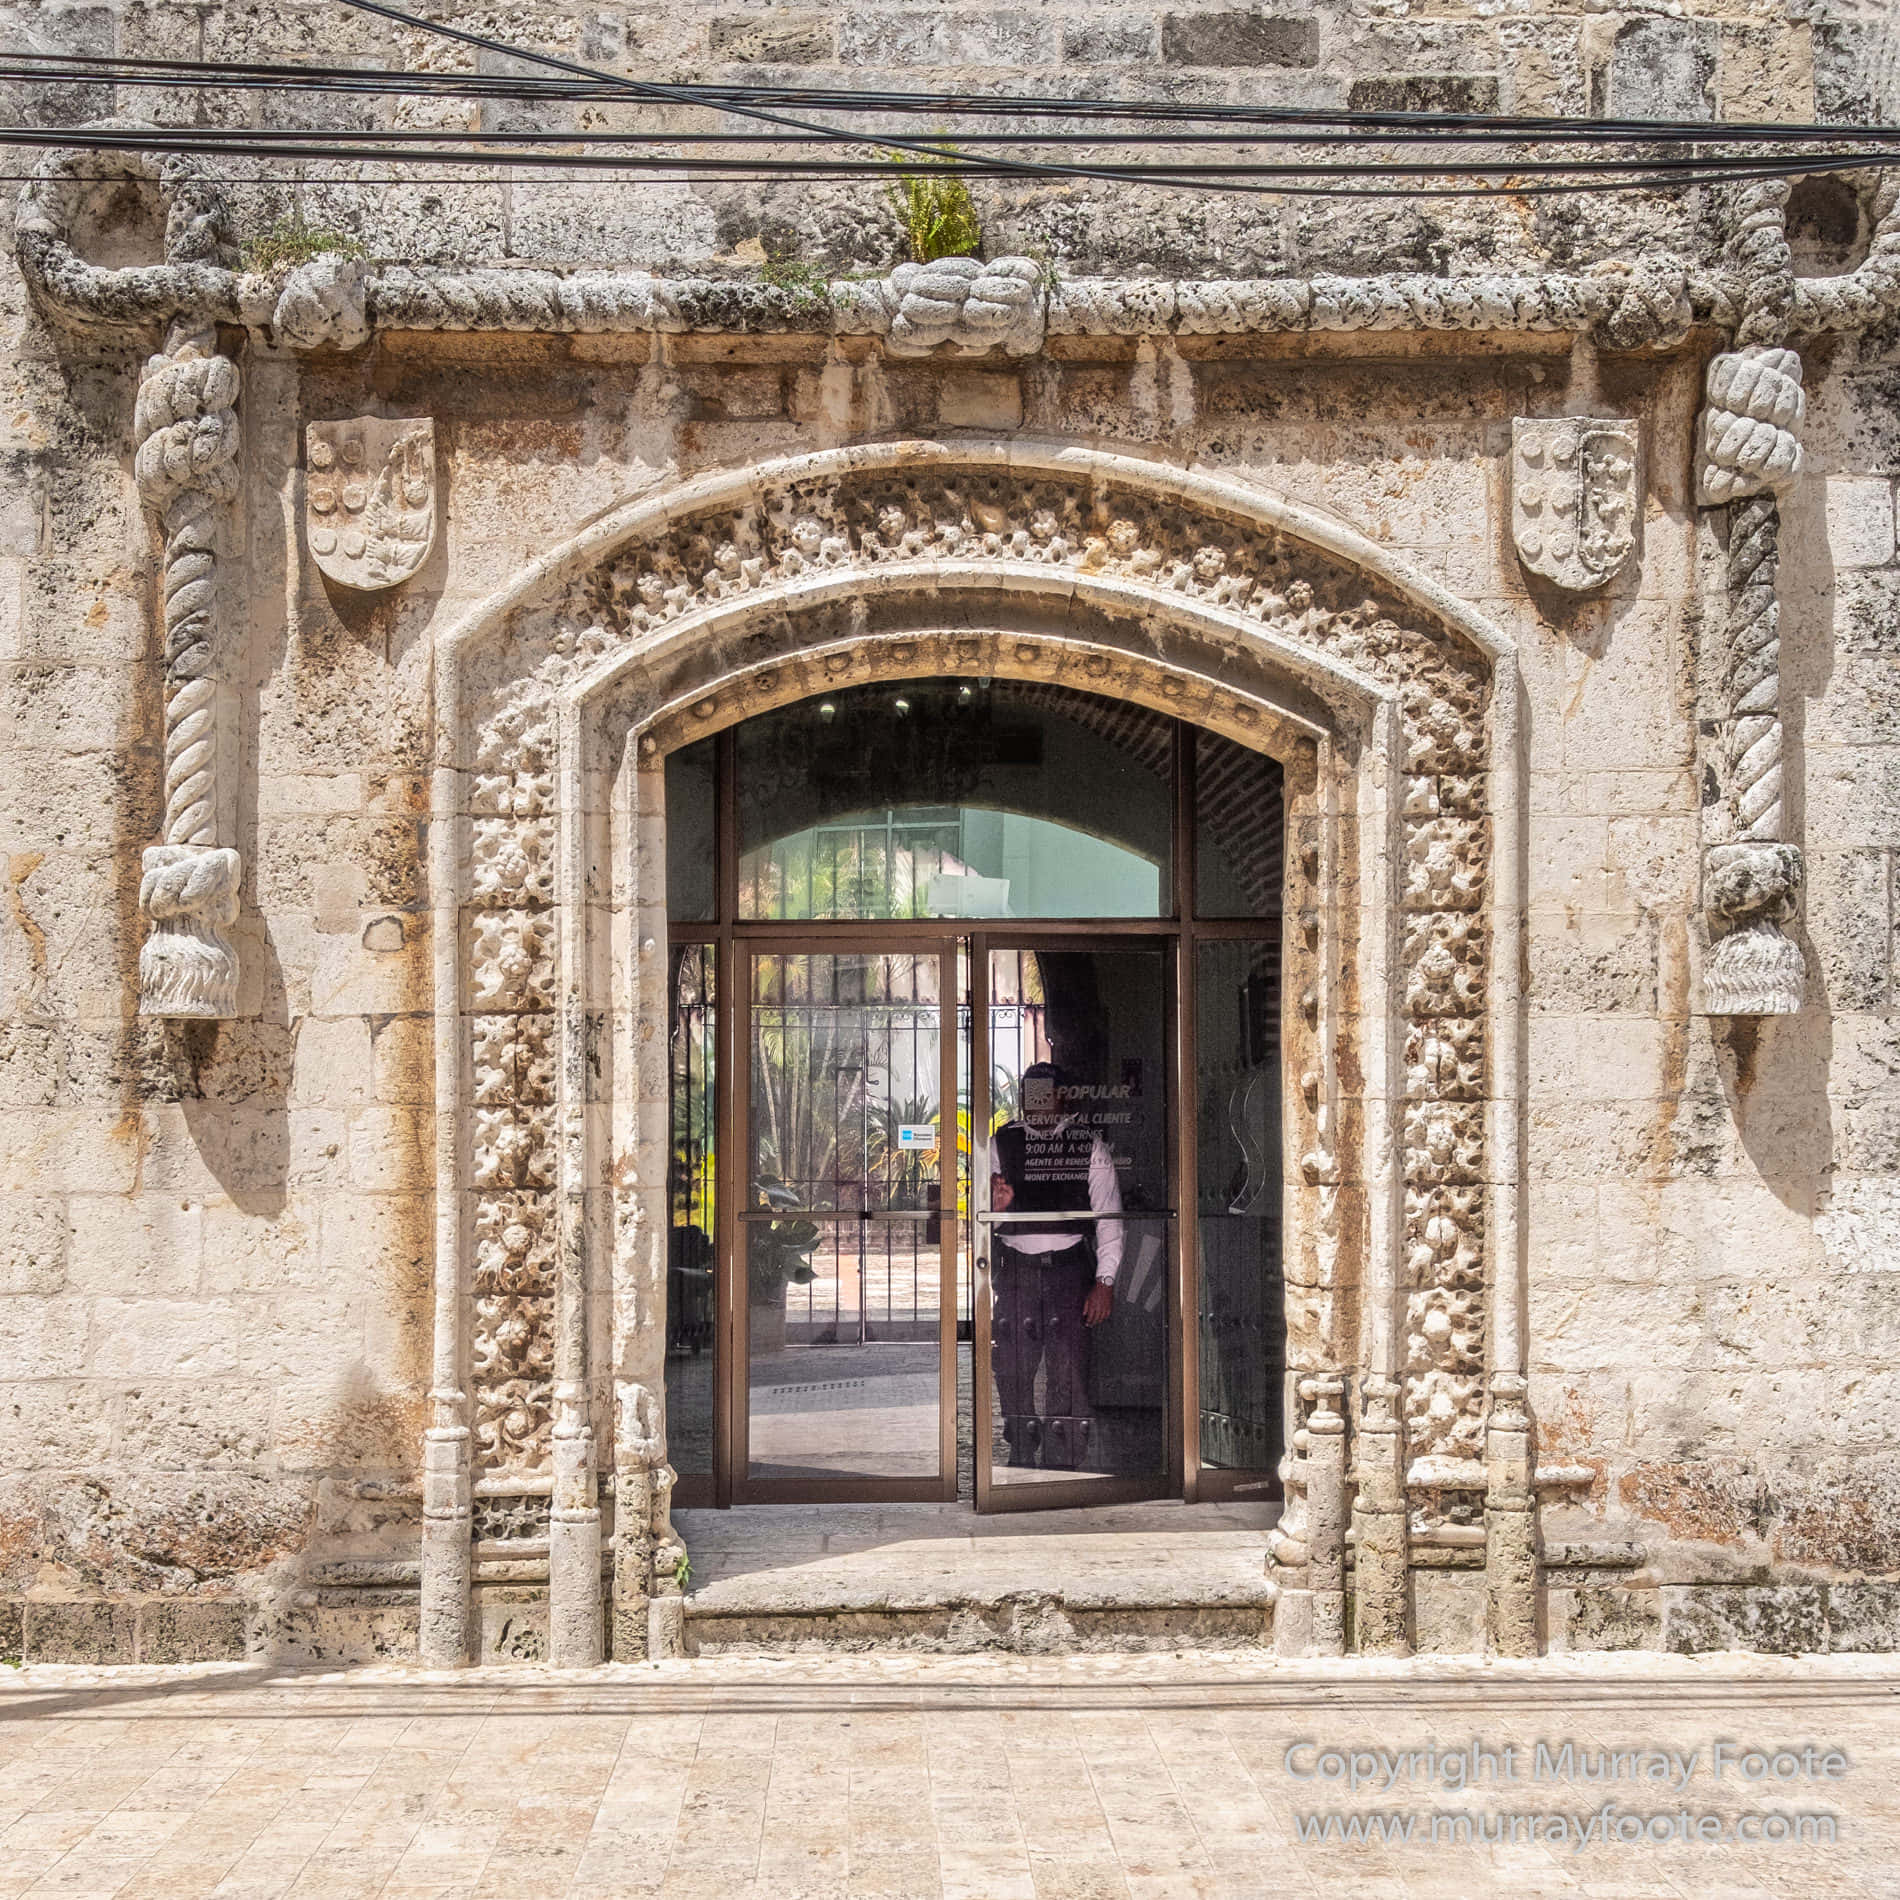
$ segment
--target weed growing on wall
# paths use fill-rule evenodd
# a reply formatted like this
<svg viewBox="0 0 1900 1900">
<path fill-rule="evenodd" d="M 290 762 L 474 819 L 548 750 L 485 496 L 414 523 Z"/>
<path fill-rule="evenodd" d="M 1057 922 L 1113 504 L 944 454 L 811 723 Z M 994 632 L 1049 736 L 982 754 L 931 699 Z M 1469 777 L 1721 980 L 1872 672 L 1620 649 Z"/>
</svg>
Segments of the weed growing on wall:
<svg viewBox="0 0 1900 1900">
<path fill-rule="evenodd" d="M 367 257 L 367 249 L 360 239 L 327 228 L 306 224 L 300 214 L 292 213 L 277 219 L 265 232 L 244 241 L 240 257 L 245 270 L 266 275 L 290 268 L 326 253 L 356 258 Z"/>
<path fill-rule="evenodd" d="M 982 233 L 974 202 L 961 178 L 943 173 L 948 160 L 922 159 L 887 184 L 887 194 L 903 229 L 912 260 L 924 264 L 940 258 L 974 254 L 980 246 Z"/>
</svg>

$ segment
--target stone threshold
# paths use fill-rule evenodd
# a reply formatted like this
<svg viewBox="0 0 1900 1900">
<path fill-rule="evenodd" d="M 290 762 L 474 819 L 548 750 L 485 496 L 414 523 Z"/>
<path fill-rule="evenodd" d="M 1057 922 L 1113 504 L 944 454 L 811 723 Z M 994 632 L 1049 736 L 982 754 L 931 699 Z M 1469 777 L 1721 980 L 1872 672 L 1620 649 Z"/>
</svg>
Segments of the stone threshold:
<svg viewBox="0 0 1900 1900">
<path fill-rule="evenodd" d="M 694 1567 L 683 1606 L 688 1654 L 888 1650 L 965 1654 L 987 1650 L 1026 1653 L 1261 1648 L 1272 1642 L 1272 1603 L 1266 1539 L 1278 1506 L 1156 1503 L 979 1518 L 967 1505 L 761 1506 L 673 1514 Z"/>
</svg>

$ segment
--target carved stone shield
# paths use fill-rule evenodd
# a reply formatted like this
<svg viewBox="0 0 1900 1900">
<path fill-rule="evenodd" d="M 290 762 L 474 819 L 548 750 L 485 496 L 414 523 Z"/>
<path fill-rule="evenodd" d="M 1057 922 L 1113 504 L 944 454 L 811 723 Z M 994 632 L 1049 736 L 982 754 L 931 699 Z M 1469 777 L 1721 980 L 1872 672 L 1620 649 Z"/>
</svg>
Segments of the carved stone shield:
<svg viewBox="0 0 1900 1900">
<path fill-rule="evenodd" d="M 1638 424 L 1634 421 L 1590 418 L 1516 419 L 1514 425 L 1512 530 L 1517 553 L 1527 568 L 1568 590 L 1585 591 L 1604 585 L 1621 569 L 1634 547 L 1638 515 Z"/>
<path fill-rule="evenodd" d="M 311 424 L 307 427 L 306 532 L 311 553 L 322 573 L 337 584 L 361 591 L 385 590 L 411 578 L 429 554 L 436 530 L 433 418 L 368 418 Z"/>
</svg>

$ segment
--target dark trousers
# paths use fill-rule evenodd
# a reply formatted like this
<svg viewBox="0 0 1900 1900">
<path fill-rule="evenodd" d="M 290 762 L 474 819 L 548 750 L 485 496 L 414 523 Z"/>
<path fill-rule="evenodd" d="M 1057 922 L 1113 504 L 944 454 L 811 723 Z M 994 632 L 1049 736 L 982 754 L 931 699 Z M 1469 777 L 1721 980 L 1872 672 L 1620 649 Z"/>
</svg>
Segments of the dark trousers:
<svg viewBox="0 0 1900 1900">
<path fill-rule="evenodd" d="M 991 1361 L 1011 1465 L 1075 1470 L 1082 1465 L 1088 1446 L 1090 1415 L 1086 1391 L 1086 1333 L 1082 1311 L 1094 1277 L 1093 1249 L 1085 1243 L 1047 1254 L 1021 1253 L 1000 1242 L 995 1252 L 992 1282 Z M 1046 1373 L 1042 1404 L 1036 1402 L 1038 1371 Z"/>
</svg>

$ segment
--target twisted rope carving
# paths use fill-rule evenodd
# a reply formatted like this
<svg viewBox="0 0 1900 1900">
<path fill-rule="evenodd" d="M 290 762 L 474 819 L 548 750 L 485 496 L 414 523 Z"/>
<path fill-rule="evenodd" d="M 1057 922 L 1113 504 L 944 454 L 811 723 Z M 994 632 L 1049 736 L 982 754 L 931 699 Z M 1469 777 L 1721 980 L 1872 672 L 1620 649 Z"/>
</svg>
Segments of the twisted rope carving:
<svg viewBox="0 0 1900 1900">
<path fill-rule="evenodd" d="M 1730 247 L 1747 290 L 1745 308 L 1734 337 L 1739 347 L 1782 345 L 1789 333 L 1795 302 L 1795 276 L 1784 223 L 1792 184 L 1786 179 L 1767 179 L 1744 184 L 1737 196 L 1737 223 Z"/>
<path fill-rule="evenodd" d="M 1618 347 L 1630 348 L 1679 341 L 1698 316 L 1728 309 L 1733 298 L 1726 284 L 1659 262 L 1635 267 L 1615 267 L 1585 277 L 1488 275 L 1458 279 L 1405 274 L 1379 278 L 1179 281 L 1080 279 L 1062 281 L 1049 300 L 1048 329 L 1055 334 L 1232 334 L 1300 331 L 1445 330 L 1576 333 L 1596 329 Z"/>
<path fill-rule="evenodd" d="M 131 324 L 191 315 L 199 321 L 256 322 L 269 313 L 263 280 L 239 276 L 235 226 L 219 178 L 189 154 L 130 151 L 62 151 L 49 154 L 18 194 L 14 243 L 23 274 L 39 300 L 67 317 L 89 323 Z M 72 245 L 72 227 L 83 200 L 97 183 L 129 178 L 156 184 L 166 204 L 165 263 L 158 266 L 106 268 L 87 263 Z M 106 120 L 97 129 L 152 129 L 135 120 Z"/>
<path fill-rule="evenodd" d="M 1803 411 L 1799 358 L 1783 346 L 1795 314 L 1796 286 L 1785 228 L 1788 183 L 1775 179 L 1749 185 L 1740 192 L 1733 252 L 1744 275 L 1745 299 L 1734 352 L 1717 357 L 1710 366 L 1702 428 L 1701 496 L 1705 504 L 1729 502 L 1728 572 L 1726 801 L 1733 828 L 1730 840 L 1709 850 L 1705 866 L 1705 901 L 1714 940 L 1704 974 L 1704 1004 L 1711 1013 L 1753 1016 L 1797 1011 L 1806 988 L 1803 952 L 1779 927 L 1792 917 L 1803 873 L 1800 851 L 1784 842 L 1778 603 L 1779 493 L 1798 478 L 1802 460 L 1797 431 Z"/>
<path fill-rule="evenodd" d="M 231 1015 L 236 1009 L 237 961 L 224 931 L 236 920 L 241 866 L 237 852 L 217 847 L 215 617 L 217 515 L 237 491 L 239 372 L 234 362 L 216 352 L 215 332 L 178 325 L 166 350 L 148 361 L 136 402 L 134 472 L 142 497 L 159 519 L 164 538 L 161 586 L 165 677 L 165 813 L 161 845 L 145 853 L 140 905 L 154 927 L 140 957 L 141 1008 L 147 1014 L 208 1017 Z"/>
<path fill-rule="evenodd" d="M 1853 333 L 1867 330 L 1900 314 L 1900 170 L 1883 172 L 1874 199 L 1874 232 L 1868 255 L 1854 271 L 1839 276 L 1797 279 L 1790 319 L 1792 331 L 1808 335 Z"/>
<path fill-rule="evenodd" d="M 160 516 L 165 539 L 162 580 L 165 664 L 165 843 L 208 845 L 215 843 L 214 625 L 216 512 L 236 493 L 238 369 L 204 332 L 175 337 L 173 351 L 150 360 L 137 399 L 135 473 L 143 498 Z"/>
<path fill-rule="evenodd" d="M 1728 556 L 1729 642 L 1727 685 L 1730 716 L 1728 787 L 1738 841 L 1778 841 L 1782 835 L 1782 734 L 1779 710 L 1778 505 L 1771 496 L 1753 496 L 1736 503 L 1731 510 Z"/>
</svg>

